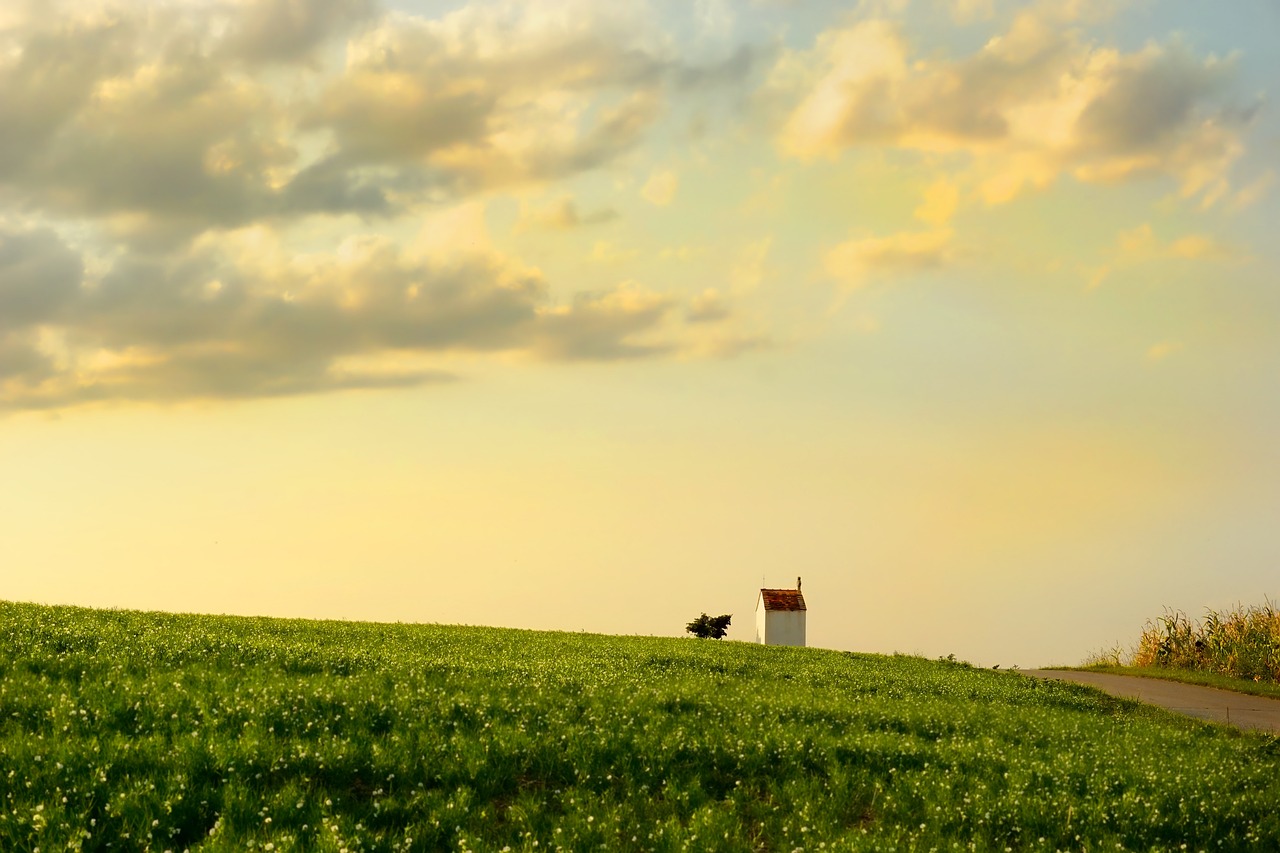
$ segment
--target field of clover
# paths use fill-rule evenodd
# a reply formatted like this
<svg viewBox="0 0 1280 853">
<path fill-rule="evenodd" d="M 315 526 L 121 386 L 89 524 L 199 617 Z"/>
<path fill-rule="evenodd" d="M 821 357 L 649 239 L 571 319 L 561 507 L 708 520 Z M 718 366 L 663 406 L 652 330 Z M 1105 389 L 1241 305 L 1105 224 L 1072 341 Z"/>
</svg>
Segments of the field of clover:
<svg viewBox="0 0 1280 853">
<path fill-rule="evenodd" d="M 0 603 L 0 850 L 143 850 L 825 850 L 1274 850 L 1280 846 L 1280 747 L 1275 739 L 1185 719 L 1072 686 L 940 661 L 708 641 L 453 627 L 190 616 Z"/>
</svg>

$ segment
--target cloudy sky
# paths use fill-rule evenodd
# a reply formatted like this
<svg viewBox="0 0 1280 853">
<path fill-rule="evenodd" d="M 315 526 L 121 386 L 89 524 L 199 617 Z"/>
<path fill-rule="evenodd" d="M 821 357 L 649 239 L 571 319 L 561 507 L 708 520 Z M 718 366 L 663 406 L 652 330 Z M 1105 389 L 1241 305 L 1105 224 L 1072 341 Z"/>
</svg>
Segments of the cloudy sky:
<svg viewBox="0 0 1280 853">
<path fill-rule="evenodd" d="M 725 0 L 475 0 L 6 0 L 0 7 L 0 598 L 136 608 L 478 624 L 673 635 L 701 611 L 734 613 L 732 637 L 749 638 L 756 589 L 805 579 L 812 645 L 1019 664 L 1076 663 L 1088 652 L 1128 641 L 1167 605 L 1192 611 L 1280 597 L 1280 109 L 1280 7 L 1273 0 L 1100 2 Z"/>
</svg>

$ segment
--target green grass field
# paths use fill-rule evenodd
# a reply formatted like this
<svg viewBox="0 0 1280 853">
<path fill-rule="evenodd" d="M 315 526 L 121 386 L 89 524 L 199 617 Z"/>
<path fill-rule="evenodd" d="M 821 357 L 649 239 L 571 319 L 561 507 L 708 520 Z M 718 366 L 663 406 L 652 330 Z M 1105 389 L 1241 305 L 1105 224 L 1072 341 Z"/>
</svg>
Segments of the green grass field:
<svg viewBox="0 0 1280 853">
<path fill-rule="evenodd" d="M 858 850 L 1274 850 L 1280 847 L 1280 744 L 1275 740 L 1181 718 L 1080 688 L 945 662 L 686 639 L 635 638 L 493 629 L 183 616 L 0 603 L 0 850 L 174 850 Z"/>
</svg>

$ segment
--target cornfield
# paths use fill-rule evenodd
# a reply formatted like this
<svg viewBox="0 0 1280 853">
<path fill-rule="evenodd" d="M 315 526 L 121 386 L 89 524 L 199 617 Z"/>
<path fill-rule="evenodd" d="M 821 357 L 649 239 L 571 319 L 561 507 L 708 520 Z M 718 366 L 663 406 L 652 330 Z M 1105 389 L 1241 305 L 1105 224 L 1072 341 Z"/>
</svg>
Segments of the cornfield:
<svg viewBox="0 0 1280 853">
<path fill-rule="evenodd" d="M 1133 653 L 1131 665 L 1138 667 L 1156 667 L 1205 671 L 1241 679 L 1280 683 L 1280 612 L 1269 599 L 1263 606 L 1240 606 L 1228 611 L 1209 610 L 1203 620 L 1194 623 L 1184 612 L 1169 610 L 1161 617 L 1147 623 Z"/>
</svg>

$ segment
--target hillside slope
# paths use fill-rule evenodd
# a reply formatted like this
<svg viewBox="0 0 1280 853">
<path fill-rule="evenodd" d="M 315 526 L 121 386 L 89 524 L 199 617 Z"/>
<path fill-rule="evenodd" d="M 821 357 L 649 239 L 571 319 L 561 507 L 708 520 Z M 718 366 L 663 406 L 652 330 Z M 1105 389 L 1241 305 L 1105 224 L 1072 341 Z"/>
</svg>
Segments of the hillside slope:
<svg viewBox="0 0 1280 853">
<path fill-rule="evenodd" d="M 925 660 L 682 639 L 637 638 L 473 628 L 186 616 L 0 604 L 0 849 L 300 850 L 567 849 L 1025 849 L 1275 849 L 1280 841 L 1280 751 L 1275 740 L 1190 721 L 1075 686 Z"/>
</svg>

